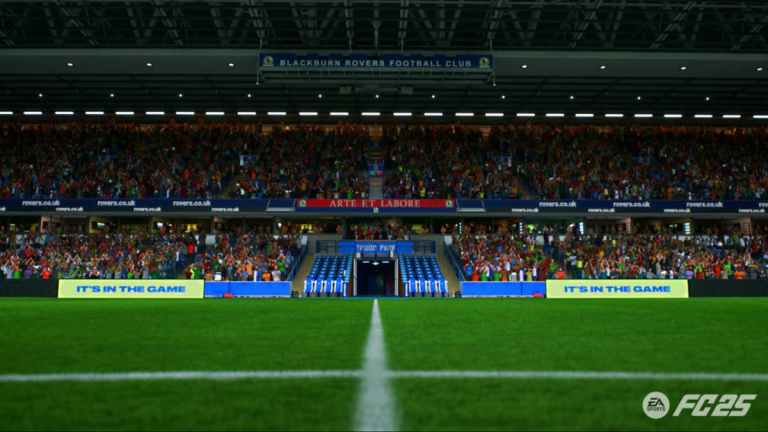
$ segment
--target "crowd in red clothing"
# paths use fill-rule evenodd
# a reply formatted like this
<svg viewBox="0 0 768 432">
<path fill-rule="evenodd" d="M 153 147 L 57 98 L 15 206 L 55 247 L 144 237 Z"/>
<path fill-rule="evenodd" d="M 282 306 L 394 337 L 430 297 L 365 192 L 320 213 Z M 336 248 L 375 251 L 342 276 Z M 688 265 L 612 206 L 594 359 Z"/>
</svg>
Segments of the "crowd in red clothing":
<svg viewBox="0 0 768 432">
<path fill-rule="evenodd" d="M 560 229 L 553 227 L 531 230 L 513 230 L 504 225 L 473 224 L 453 234 L 453 243 L 465 278 L 471 280 L 544 280 L 548 278 L 585 278 L 606 279 L 639 278 L 730 279 L 768 279 L 768 237 L 765 233 L 711 232 L 688 235 L 650 230 L 629 234 L 620 232 L 609 234 L 579 233 L 577 229 Z"/>
</svg>

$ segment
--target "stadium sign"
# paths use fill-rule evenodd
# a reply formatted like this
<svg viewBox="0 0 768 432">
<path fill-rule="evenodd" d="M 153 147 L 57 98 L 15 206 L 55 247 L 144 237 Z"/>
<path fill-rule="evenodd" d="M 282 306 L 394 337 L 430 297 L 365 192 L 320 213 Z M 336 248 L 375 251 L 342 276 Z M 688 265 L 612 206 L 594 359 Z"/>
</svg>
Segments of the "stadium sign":
<svg viewBox="0 0 768 432">
<path fill-rule="evenodd" d="M 491 71 L 493 64 L 493 57 L 489 54 L 469 54 L 453 55 L 431 54 L 383 54 L 379 55 L 362 53 L 323 53 L 301 54 L 300 53 L 264 53 L 259 55 L 259 63 L 262 70 L 325 70 L 348 71 L 362 70 L 419 71 Z"/>
<path fill-rule="evenodd" d="M 416 209 L 425 208 L 454 208 L 454 202 L 450 199 L 351 199 L 307 199 L 298 201 L 298 208 L 400 208 L 418 208 Z"/>
<path fill-rule="evenodd" d="M 546 281 L 547 298 L 562 299 L 607 298 L 688 298 L 688 280 L 655 279 L 641 280 L 550 280 Z"/>
<path fill-rule="evenodd" d="M 58 298 L 84 298 L 107 299 L 186 299 L 203 298 L 204 290 L 204 280 L 126 280 L 72 279 L 70 280 L 59 280 L 58 293 Z"/>
<path fill-rule="evenodd" d="M 337 244 L 337 252 L 340 254 L 352 254 L 373 255 L 406 254 L 414 254 L 414 243 L 411 241 L 339 241 Z"/>
</svg>

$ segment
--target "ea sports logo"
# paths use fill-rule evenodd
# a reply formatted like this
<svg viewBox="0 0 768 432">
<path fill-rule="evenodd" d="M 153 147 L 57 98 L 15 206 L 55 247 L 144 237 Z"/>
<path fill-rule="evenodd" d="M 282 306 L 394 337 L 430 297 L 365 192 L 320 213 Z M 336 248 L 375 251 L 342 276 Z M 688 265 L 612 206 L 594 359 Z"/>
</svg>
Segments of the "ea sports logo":
<svg viewBox="0 0 768 432">
<path fill-rule="evenodd" d="M 643 410 L 646 415 L 647 416 L 652 419 L 660 419 L 667 415 L 670 408 L 670 403 L 668 397 L 662 392 L 655 391 L 646 395 L 642 403 Z"/>
</svg>

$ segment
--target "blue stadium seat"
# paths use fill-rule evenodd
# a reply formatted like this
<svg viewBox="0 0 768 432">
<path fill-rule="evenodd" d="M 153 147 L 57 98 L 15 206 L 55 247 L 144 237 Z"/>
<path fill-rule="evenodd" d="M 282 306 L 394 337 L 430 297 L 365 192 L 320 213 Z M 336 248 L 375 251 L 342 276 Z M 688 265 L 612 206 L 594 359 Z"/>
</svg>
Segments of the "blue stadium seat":
<svg viewBox="0 0 768 432">
<path fill-rule="evenodd" d="M 315 258 L 304 285 L 304 296 L 346 296 L 351 277 L 353 260 L 351 256 L 328 256 L 320 255 Z"/>
<path fill-rule="evenodd" d="M 448 296 L 447 282 L 440 269 L 439 264 L 435 256 L 400 255 L 400 280 L 405 292 L 406 296 L 419 297 L 429 296 L 434 297 L 444 297 Z"/>
</svg>

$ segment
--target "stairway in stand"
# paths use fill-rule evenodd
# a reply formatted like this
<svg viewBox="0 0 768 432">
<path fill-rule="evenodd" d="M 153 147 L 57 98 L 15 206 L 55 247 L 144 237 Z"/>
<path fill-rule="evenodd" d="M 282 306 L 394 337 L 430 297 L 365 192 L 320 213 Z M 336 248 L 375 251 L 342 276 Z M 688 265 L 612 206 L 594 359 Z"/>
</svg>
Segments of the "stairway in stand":
<svg viewBox="0 0 768 432">
<path fill-rule="evenodd" d="M 379 199 L 383 198 L 383 194 L 384 176 L 370 176 L 369 179 L 369 197 L 372 199 Z"/>
<path fill-rule="evenodd" d="M 383 189 L 385 176 L 384 175 L 384 153 L 378 148 L 374 146 L 373 148 L 369 148 L 366 154 L 368 165 L 369 197 L 371 199 L 380 199 L 384 198 L 384 193 Z"/>
</svg>

